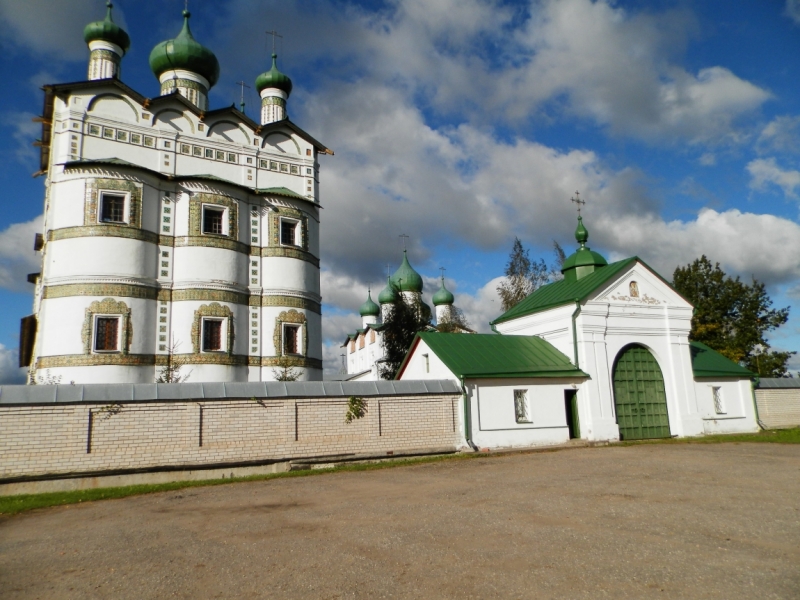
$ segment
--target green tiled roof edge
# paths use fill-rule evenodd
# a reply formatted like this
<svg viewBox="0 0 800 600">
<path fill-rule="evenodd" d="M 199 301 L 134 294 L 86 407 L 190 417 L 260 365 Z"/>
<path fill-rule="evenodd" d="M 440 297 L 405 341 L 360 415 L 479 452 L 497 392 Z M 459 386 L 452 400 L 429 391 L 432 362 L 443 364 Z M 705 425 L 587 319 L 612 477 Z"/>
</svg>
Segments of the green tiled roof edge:
<svg viewBox="0 0 800 600">
<path fill-rule="evenodd" d="M 723 377 L 754 378 L 756 374 L 739 365 L 718 352 L 699 342 L 691 341 L 690 348 L 693 372 L 695 377 Z"/>
</svg>

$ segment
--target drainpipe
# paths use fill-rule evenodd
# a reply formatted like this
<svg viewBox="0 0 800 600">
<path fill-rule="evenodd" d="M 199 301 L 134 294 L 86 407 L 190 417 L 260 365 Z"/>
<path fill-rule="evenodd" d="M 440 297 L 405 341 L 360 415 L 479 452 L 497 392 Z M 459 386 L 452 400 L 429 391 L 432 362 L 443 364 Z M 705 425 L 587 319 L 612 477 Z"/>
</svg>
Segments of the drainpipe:
<svg viewBox="0 0 800 600">
<path fill-rule="evenodd" d="M 572 315 L 572 330 L 573 336 L 574 358 L 575 365 L 578 370 L 580 368 L 579 363 L 579 357 L 577 341 L 577 329 L 576 318 L 580 315 L 581 311 L 581 307 L 579 299 L 576 298 L 574 301 L 576 305 L 576 308 Z"/>
<path fill-rule="evenodd" d="M 490 325 L 492 331 L 496 334 L 500 334 L 501 335 L 499 331 L 497 330 L 495 325 L 492 322 Z"/>
<path fill-rule="evenodd" d="M 464 403 L 464 421 L 465 439 L 467 443 L 475 452 L 479 451 L 478 447 L 473 442 L 471 438 L 471 413 L 470 404 L 465 385 L 463 375 L 460 379 L 461 386 Z"/>
<path fill-rule="evenodd" d="M 759 385 L 760 377 L 758 374 L 756 377 L 751 380 L 751 392 L 754 406 L 756 421 L 760 428 L 767 431 L 767 428 L 761 420 L 759 415 L 756 395 L 755 391 L 757 386 Z"/>
</svg>

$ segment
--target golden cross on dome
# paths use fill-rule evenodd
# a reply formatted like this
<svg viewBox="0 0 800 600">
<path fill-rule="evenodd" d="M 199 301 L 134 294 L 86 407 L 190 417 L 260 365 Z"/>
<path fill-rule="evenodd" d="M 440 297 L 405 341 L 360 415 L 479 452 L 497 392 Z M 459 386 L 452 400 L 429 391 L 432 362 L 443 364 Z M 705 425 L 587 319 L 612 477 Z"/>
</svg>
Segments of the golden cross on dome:
<svg viewBox="0 0 800 600">
<path fill-rule="evenodd" d="M 571 202 L 575 203 L 577 206 L 578 215 L 580 216 L 581 211 L 581 207 L 586 204 L 585 200 L 580 199 L 579 193 L 577 190 L 575 193 L 575 197 L 571 198 Z"/>
</svg>

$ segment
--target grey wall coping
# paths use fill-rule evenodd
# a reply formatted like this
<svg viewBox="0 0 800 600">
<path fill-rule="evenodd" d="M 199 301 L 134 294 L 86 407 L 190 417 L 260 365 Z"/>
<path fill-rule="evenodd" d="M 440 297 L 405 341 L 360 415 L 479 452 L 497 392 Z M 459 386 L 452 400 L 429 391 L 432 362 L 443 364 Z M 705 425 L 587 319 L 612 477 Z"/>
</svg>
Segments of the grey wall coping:
<svg viewBox="0 0 800 600">
<path fill-rule="evenodd" d="M 224 383 L 220 382 L 165 384 L 108 384 L 8 385 L 0 386 L 0 405 L 25 404 L 123 402 L 177 400 L 212 400 L 254 398 L 324 398 L 419 395 L 452 394 L 462 393 L 459 386 L 454 380 L 411 380 L 395 381 L 368 381 L 272 382 Z"/>
<path fill-rule="evenodd" d="M 758 383 L 757 388 L 758 389 L 800 388 L 800 378 L 761 378 Z"/>
</svg>

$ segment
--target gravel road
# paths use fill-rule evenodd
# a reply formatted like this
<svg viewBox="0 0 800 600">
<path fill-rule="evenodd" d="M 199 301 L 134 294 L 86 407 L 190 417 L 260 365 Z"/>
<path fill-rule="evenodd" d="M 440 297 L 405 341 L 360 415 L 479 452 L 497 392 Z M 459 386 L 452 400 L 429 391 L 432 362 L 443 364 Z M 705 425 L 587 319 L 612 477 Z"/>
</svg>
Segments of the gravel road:
<svg viewBox="0 0 800 600">
<path fill-rule="evenodd" d="M 769 444 L 680 444 L 576 449 L 542 453 L 516 453 L 363 472 L 341 472 L 321 476 L 242 483 L 46 509 L 0 519 L 0 594 L 5 600 L 79 598 L 553 598 L 800 598 L 800 446 Z"/>
</svg>

